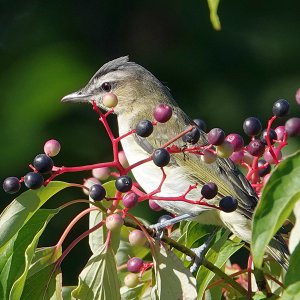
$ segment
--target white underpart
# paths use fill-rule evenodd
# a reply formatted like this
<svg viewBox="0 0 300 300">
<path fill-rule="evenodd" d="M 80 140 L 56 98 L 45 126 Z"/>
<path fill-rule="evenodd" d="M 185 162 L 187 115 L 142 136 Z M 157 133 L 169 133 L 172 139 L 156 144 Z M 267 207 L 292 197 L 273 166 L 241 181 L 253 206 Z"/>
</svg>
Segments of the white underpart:
<svg viewBox="0 0 300 300">
<path fill-rule="evenodd" d="M 191 204 L 181 201 L 169 201 L 159 200 L 158 203 L 161 207 L 172 213 L 179 215 L 186 214 L 197 215 L 197 221 L 206 224 L 222 225 L 218 216 L 215 210 L 209 210 L 205 207 L 195 204 Z M 185 171 L 184 173 L 180 167 L 163 167 L 166 174 L 166 179 L 163 184 L 160 192 L 156 194 L 156 196 L 169 197 L 175 197 L 183 195 L 188 189 L 190 185 L 194 185 L 195 183 L 188 180 Z M 162 180 L 163 176 L 161 169 L 155 165 L 152 161 L 151 161 L 134 168 L 132 171 L 136 180 L 147 193 L 149 193 L 158 188 Z M 149 157 L 149 154 L 140 147 L 135 141 L 133 134 L 121 140 L 121 143 L 127 159 L 130 165 L 134 164 Z M 186 199 L 193 200 L 199 200 L 201 196 L 200 187 L 189 192 Z M 119 129 L 119 134 L 122 135 L 128 132 L 131 129 L 124 126 L 127 122 L 120 117 L 118 117 L 118 123 L 123 125 Z"/>
</svg>

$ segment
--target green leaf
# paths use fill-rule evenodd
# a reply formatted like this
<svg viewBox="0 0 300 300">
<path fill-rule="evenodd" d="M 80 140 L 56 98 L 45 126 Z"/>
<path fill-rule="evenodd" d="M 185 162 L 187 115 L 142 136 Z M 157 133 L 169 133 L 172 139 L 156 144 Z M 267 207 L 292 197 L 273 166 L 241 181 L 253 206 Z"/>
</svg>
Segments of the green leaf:
<svg viewBox="0 0 300 300">
<path fill-rule="evenodd" d="M 49 247 L 45 248 L 41 248 L 36 250 L 32 263 L 29 270 L 22 295 L 21 300 L 49 300 L 62 300 L 62 277 L 61 272 L 59 268 L 55 269 L 55 263 L 61 255 L 61 249 L 57 249 L 54 247 Z"/>
<path fill-rule="evenodd" d="M 296 300 L 300 299 L 300 281 L 298 281 L 291 285 L 285 290 L 284 291 L 280 299 L 281 300 Z"/>
<path fill-rule="evenodd" d="M 75 286 L 64 286 L 62 289 L 62 294 L 63 300 L 72 300 L 72 294 L 71 296 L 72 291 L 77 287 Z"/>
<path fill-rule="evenodd" d="M 38 190 L 29 190 L 23 193 L 19 196 L 6 207 L 0 216 L 0 226 L 1 230 L 0 241 L 0 253 L 2 252 L 5 245 L 30 219 L 36 212 L 47 200 L 60 191 L 65 188 L 70 186 L 70 184 L 65 182 L 59 182 L 55 181 L 49 183 L 46 187 L 42 187 Z"/>
<path fill-rule="evenodd" d="M 226 232 L 222 234 L 215 244 L 209 249 L 205 257 L 209 261 L 219 268 L 222 268 L 229 258 L 233 254 L 240 249 L 243 245 L 243 243 L 238 243 L 231 240 L 227 240 L 229 233 L 228 229 Z M 207 287 L 215 275 L 213 272 L 203 266 L 200 266 L 196 277 L 198 285 L 198 299 L 202 298 Z M 218 231 L 218 234 L 222 233 L 222 229 Z"/>
<path fill-rule="evenodd" d="M 287 287 L 288 286 L 298 281 L 300 281 L 300 271 L 299 273 L 300 267 L 300 245 L 299 243 L 293 252 L 290 258 L 289 267 L 285 277 L 284 283 Z"/>
<path fill-rule="evenodd" d="M 293 210 L 295 218 L 295 223 L 290 235 L 289 242 L 289 249 L 291 254 L 300 242 L 300 201 L 298 201 L 295 205 Z"/>
<path fill-rule="evenodd" d="M 125 286 L 121 287 L 120 291 L 121 295 L 121 299 L 124 300 L 131 300 L 140 299 L 145 287 L 145 286 L 144 282 L 143 284 L 140 284 L 134 288 L 129 288 Z"/>
<path fill-rule="evenodd" d="M 196 283 L 195 279 L 190 272 L 189 269 L 185 268 L 181 260 L 171 251 L 161 246 L 158 240 L 152 248 L 153 262 L 154 263 L 153 268 L 154 273 L 155 283 L 151 291 L 151 299 L 197 299 Z"/>
<path fill-rule="evenodd" d="M 76 299 L 95 300 L 93 299 L 102 300 L 112 299 L 116 300 L 120 299 L 120 288 L 118 279 L 117 274 L 116 265 L 114 255 L 112 249 L 103 245 L 99 250 L 98 248 L 98 253 L 93 254 L 82 271 L 79 276 L 79 283 L 75 290 L 72 292 L 72 296 Z"/>
<path fill-rule="evenodd" d="M 1 249 L 0 264 L 0 282 L 1 286 L 0 291 L 0 298 L 3 299 L 14 299 L 12 300 L 20 299 L 29 268 L 34 255 L 34 254 L 39 238 L 43 232 L 47 224 L 50 220 L 59 210 L 55 209 L 41 209 L 33 216 L 31 218 Z"/>
<path fill-rule="evenodd" d="M 221 30 L 221 26 L 219 18 L 217 12 L 219 4 L 219 0 L 207 0 L 210 12 L 210 19 L 214 29 L 218 31 Z"/>
<path fill-rule="evenodd" d="M 287 158 L 277 166 L 269 179 L 264 189 L 255 213 L 253 221 L 252 242 L 251 246 L 254 263 L 258 267 L 260 267 L 262 263 L 265 250 L 272 238 L 288 217 L 290 215 L 295 204 L 300 198 L 300 152 L 297 153 Z"/>
</svg>

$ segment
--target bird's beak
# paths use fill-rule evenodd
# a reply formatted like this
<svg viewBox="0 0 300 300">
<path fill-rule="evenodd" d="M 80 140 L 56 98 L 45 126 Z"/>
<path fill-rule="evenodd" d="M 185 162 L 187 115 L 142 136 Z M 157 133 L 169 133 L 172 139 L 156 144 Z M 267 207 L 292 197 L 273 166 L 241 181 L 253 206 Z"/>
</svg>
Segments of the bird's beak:
<svg viewBox="0 0 300 300">
<path fill-rule="evenodd" d="M 62 98 L 61 101 L 62 102 L 87 102 L 91 101 L 91 99 L 92 95 L 82 93 L 80 90 L 79 92 L 75 92 L 67 95 Z"/>
</svg>

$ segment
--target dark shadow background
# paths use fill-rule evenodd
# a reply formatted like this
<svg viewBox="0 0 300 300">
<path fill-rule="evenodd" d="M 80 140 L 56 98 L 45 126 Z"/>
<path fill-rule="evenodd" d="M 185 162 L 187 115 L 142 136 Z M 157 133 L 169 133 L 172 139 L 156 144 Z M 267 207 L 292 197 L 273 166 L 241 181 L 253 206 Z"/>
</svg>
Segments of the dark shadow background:
<svg viewBox="0 0 300 300">
<path fill-rule="evenodd" d="M 294 94 L 300 86 L 300 34 L 299 1 L 220 1 L 219 14 L 222 24 L 222 32 L 215 32 L 211 25 L 206 1 L 102 1 L 98 0 L 86 1 L 69 0 L 61 1 L 8 1 L 2 0 L 0 12 L 0 61 L 1 65 L 0 82 L 1 99 L 0 122 L 1 143 L 0 168 L 1 183 L 6 176 L 23 176 L 28 170 L 27 166 L 37 154 L 42 152 L 43 143 L 50 138 L 57 138 L 62 144 L 62 152 L 55 160 L 56 165 L 79 165 L 108 160 L 111 156 L 110 145 L 90 106 L 61 104 L 60 99 L 65 95 L 82 87 L 102 64 L 113 58 L 129 54 L 131 59 L 146 67 L 169 86 L 178 102 L 191 117 L 200 117 L 206 120 L 209 128 L 222 127 L 226 132 L 241 131 L 243 120 L 249 116 L 257 116 L 265 123 L 270 115 L 273 102 L 280 98 L 289 99 L 292 105 L 292 116 L 300 115 L 294 100 Z M 65 284 L 76 283 L 75 278 L 90 254 L 82 242 L 72 252 L 62 266 L 66 271 Z M 54 244 L 71 218 L 85 206 L 78 205 L 55 218 L 41 242 L 45 246 Z M 65 201 L 82 197 L 81 190 L 65 191 L 47 205 L 54 207 Z M 81 182 L 83 177 L 89 177 L 89 173 L 62 175 L 61 180 Z M 14 198 L 1 192 L 1 207 L 5 206 Z M 82 223 L 73 231 L 73 238 L 86 228 L 86 224 Z M 299 145 L 294 139 L 290 151 Z M 150 211 L 144 210 L 140 215 L 147 216 Z"/>
</svg>

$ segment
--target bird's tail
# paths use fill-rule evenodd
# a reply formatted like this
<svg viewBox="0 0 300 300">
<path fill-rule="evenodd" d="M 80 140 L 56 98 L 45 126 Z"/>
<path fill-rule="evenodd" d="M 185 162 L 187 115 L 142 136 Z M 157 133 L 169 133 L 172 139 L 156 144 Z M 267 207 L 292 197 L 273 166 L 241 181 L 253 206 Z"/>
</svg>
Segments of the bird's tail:
<svg viewBox="0 0 300 300">
<path fill-rule="evenodd" d="M 267 252 L 287 271 L 289 264 L 289 257 L 290 255 L 289 250 L 283 238 L 280 234 L 276 234 L 272 240 L 271 241 L 267 249 Z"/>
</svg>

